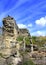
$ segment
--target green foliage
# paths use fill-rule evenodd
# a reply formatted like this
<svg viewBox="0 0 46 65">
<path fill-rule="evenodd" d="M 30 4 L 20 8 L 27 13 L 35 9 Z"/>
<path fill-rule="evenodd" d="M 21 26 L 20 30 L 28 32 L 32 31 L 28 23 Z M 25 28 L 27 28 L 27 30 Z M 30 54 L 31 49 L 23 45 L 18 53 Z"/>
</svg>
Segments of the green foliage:
<svg viewBox="0 0 46 65">
<path fill-rule="evenodd" d="M 27 37 L 25 38 L 25 42 L 27 45 L 30 44 L 30 39 L 31 38 Z"/>
<path fill-rule="evenodd" d="M 11 65 L 13 64 L 9 64 L 7 65 Z"/>
<path fill-rule="evenodd" d="M 32 43 L 38 45 L 40 47 L 42 47 L 46 41 L 46 37 L 38 36 L 40 37 L 34 36 L 32 36 Z"/>
<path fill-rule="evenodd" d="M 46 37 L 42 37 L 32 36 L 32 43 L 38 45 L 40 47 L 42 47 L 46 41 Z M 30 41 L 31 36 L 26 36 L 28 37 L 25 37 L 25 41 L 26 45 L 32 44 L 31 43 L 31 39 Z M 20 41 L 18 42 L 23 41 L 24 37 L 24 36 L 18 36 L 17 41 Z"/>
<path fill-rule="evenodd" d="M 23 38 L 25 37 L 21 36 L 18 36 L 17 41 L 23 41 Z"/>
<path fill-rule="evenodd" d="M 24 61 L 22 65 L 36 65 L 30 60 L 26 61 Z"/>
<path fill-rule="evenodd" d="M 37 37 L 36 36 L 32 36 L 32 43 L 35 44 L 36 43 L 36 39 Z"/>
<path fill-rule="evenodd" d="M 3 57 L 2 53 L 0 53 L 0 56 Z"/>
<path fill-rule="evenodd" d="M 18 64 L 21 65 L 35 65 L 32 61 L 28 56 L 28 53 L 26 52 L 21 52 L 21 54 L 23 58 L 22 64 Z"/>
<path fill-rule="evenodd" d="M 36 36 L 32 36 L 32 39 L 36 39 L 37 37 Z"/>
<path fill-rule="evenodd" d="M 25 42 L 26 44 L 30 44 L 30 37 L 28 36 L 26 37 L 25 38 Z M 24 37 L 22 36 L 18 36 L 17 41 L 23 41 Z"/>
<path fill-rule="evenodd" d="M 30 59 L 28 62 L 28 65 L 35 65 Z"/>
</svg>

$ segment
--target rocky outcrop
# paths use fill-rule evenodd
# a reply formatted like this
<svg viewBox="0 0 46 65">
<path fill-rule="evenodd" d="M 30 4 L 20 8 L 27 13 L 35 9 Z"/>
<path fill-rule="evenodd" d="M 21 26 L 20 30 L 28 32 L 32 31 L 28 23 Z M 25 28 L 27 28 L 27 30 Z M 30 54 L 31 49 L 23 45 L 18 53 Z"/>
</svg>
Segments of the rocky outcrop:
<svg viewBox="0 0 46 65">
<path fill-rule="evenodd" d="M 17 42 L 16 41 L 18 34 L 18 27 L 16 23 L 16 22 L 12 17 L 8 16 L 9 17 L 4 18 L 2 22 L 3 22 L 3 26 L 4 27 L 0 28 L 2 30 L 2 34 L 1 35 L 3 36 L 0 36 L 0 55 L 1 53 L 0 57 L 1 55 L 0 61 L 0 65 L 16 65 L 19 61 L 19 43 Z M 17 60 L 16 61 L 16 59 L 17 59 Z M 14 61 L 16 62 L 13 62 Z"/>
<path fill-rule="evenodd" d="M 20 35 L 25 36 L 30 36 L 29 30 L 25 28 L 23 29 L 19 29 L 20 31 Z"/>
<path fill-rule="evenodd" d="M 19 50 L 20 50 L 20 45 L 17 40 L 16 40 L 19 35 L 26 36 L 30 35 L 29 34 L 27 29 L 23 29 L 23 30 L 18 28 L 17 24 L 16 23 L 16 22 L 13 17 L 11 17 L 8 15 L 5 19 L 4 17 L 2 23 L 3 21 L 3 26 L 4 27 L 0 28 L 2 30 L 1 34 L 2 32 L 0 39 L 0 55 L 1 53 L 0 58 L 0 65 L 16 65 L 23 60 L 21 59 L 23 58 L 21 58 Z"/>
<path fill-rule="evenodd" d="M 13 55 L 9 56 L 10 57 L 5 57 L 2 55 L 0 55 L 0 65 L 16 65 L 20 63 L 18 62 L 22 62 L 22 58 L 21 57 L 17 57 Z"/>
<path fill-rule="evenodd" d="M 6 47 L 10 48 L 10 47 L 15 45 L 17 36 L 18 35 L 17 31 L 18 27 L 17 28 L 16 21 L 11 17 L 9 16 L 3 19 L 3 35 L 4 39 L 3 40 L 3 44 L 4 42 Z"/>
<path fill-rule="evenodd" d="M 0 65 L 7 65 L 6 61 L 7 60 L 1 57 L 0 58 Z"/>
</svg>

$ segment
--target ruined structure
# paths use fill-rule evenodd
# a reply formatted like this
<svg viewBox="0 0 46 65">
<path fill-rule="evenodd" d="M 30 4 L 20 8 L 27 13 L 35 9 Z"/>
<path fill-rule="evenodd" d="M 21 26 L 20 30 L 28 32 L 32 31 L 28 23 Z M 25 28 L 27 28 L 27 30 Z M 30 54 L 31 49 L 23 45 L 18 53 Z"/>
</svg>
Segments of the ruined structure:
<svg viewBox="0 0 46 65">
<path fill-rule="evenodd" d="M 2 47 L 5 48 L 9 48 L 16 47 L 18 45 L 19 47 L 19 43 L 17 44 L 16 42 L 18 41 L 16 40 L 18 36 L 22 35 L 23 36 L 29 36 L 30 34 L 28 30 L 26 29 L 19 29 L 16 23 L 16 22 L 13 17 L 12 17 L 8 15 L 7 17 L 3 18 L 2 24 L 3 22 L 3 26 L 4 27 L 0 28 L 1 33 L 2 32 L 1 36 L 2 34 L 1 38 L 2 40 L 0 44 L 2 44 L 0 46 L 3 45 Z"/>
<path fill-rule="evenodd" d="M 4 65 L 2 64 L 7 65 L 16 65 L 20 62 L 22 62 L 22 56 L 20 56 L 20 51 L 19 53 L 20 49 L 20 44 L 19 43 L 16 39 L 18 38 L 16 37 L 23 35 L 21 36 L 27 37 L 25 36 L 30 36 L 30 34 L 28 30 L 26 29 L 19 29 L 16 23 L 16 22 L 13 17 L 11 17 L 8 15 L 5 19 L 4 17 L 2 23 L 3 21 L 3 26 L 4 27 L 0 28 L 1 34 L 2 35 L 0 39 L 0 65 Z M 25 38 L 24 39 L 22 42 L 23 45 L 23 41 L 24 43 L 24 48 L 25 50 L 25 42 L 24 41 L 25 41 Z M 1 30 L 2 30 L 2 31 L 1 32 Z M 2 62 L 2 60 L 3 60 L 3 61 Z"/>
<path fill-rule="evenodd" d="M 30 36 L 30 34 L 28 30 L 29 29 L 23 28 L 25 29 L 18 29 L 20 30 L 20 34 L 23 36 Z"/>
<path fill-rule="evenodd" d="M 16 53 L 16 55 L 19 55 L 20 44 L 19 43 L 17 40 L 17 37 L 20 36 L 25 36 L 25 37 L 30 35 L 28 30 L 26 29 L 19 29 L 16 23 L 16 22 L 13 17 L 12 17 L 8 15 L 7 17 L 3 18 L 2 24 L 3 22 L 3 27 L 1 28 L 0 29 L 2 37 L 1 35 L 0 40 L 0 50 L 1 48 L 0 53 L 3 53 L 5 55 L 10 55 L 12 52 L 13 54 Z"/>
<path fill-rule="evenodd" d="M 4 42 L 6 47 L 10 48 L 10 47 L 15 45 L 17 37 L 18 36 L 20 35 L 25 36 L 30 35 L 28 30 L 26 29 L 19 29 L 17 25 L 15 20 L 13 19 L 15 18 L 13 18 L 8 15 L 8 17 L 4 18 L 3 21 L 3 38 L 4 36 L 3 42 Z"/>
<path fill-rule="evenodd" d="M 8 47 L 9 48 L 15 45 L 17 36 L 18 34 L 18 27 L 16 23 L 16 21 L 11 17 L 9 16 L 3 19 L 3 35 L 4 39 L 3 40 L 7 48 Z"/>
<path fill-rule="evenodd" d="M 19 46 L 20 48 L 19 44 L 16 39 L 17 39 L 18 35 L 19 28 L 18 27 L 15 20 L 13 19 L 15 18 L 13 18 L 8 15 L 5 19 L 4 17 L 2 23 L 3 23 L 3 27 L 1 28 L 0 26 L 0 32 L 1 30 L 0 35 L 0 53 L 4 54 L 2 55 L 8 57 L 13 54 L 16 54 L 16 56 L 19 56 Z"/>
</svg>

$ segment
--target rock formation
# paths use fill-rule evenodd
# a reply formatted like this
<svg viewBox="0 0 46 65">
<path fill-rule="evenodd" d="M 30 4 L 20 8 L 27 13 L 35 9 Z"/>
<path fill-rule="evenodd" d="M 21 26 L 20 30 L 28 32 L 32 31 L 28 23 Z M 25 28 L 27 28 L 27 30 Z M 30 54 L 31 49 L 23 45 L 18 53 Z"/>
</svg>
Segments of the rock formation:
<svg viewBox="0 0 46 65">
<path fill-rule="evenodd" d="M 19 52 L 20 48 L 20 44 L 16 41 L 18 40 L 16 40 L 19 35 L 26 36 L 31 35 L 29 34 L 27 29 L 19 29 L 16 23 L 16 22 L 13 17 L 11 17 L 8 15 L 5 19 L 4 17 L 2 23 L 3 21 L 3 26 L 4 27 L 0 28 L 0 30 L 2 30 L 1 34 L 2 33 L 0 37 L 0 54 L 1 58 L 0 61 L 1 59 L 0 65 L 2 65 L 4 64 L 3 63 L 5 63 L 4 65 L 5 65 L 9 64 L 8 65 L 10 64 L 15 65 L 20 61 L 21 61 L 20 53 Z M 9 62 L 9 60 L 10 58 L 11 60 L 10 59 L 11 62 Z M 3 62 L 2 61 L 3 58 Z M 13 63 L 11 63 L 12 61 Z M 11 58 L 12 58 L 13 59 L 11 59 Z M 8 62 L 6 62 L 6 61 L 7 61 Z M 14 61 L 15 62 L 13 62 L 13 61 Z"/>
<path fill-rule="evenodd" d="M 18 36 L 18 27 L 15 20 L 13 20 L 15 19 L 9 16 L 8 15 L 5 19 L 4 17 L 2 23 L 3 21 L 3 26 L 4 27 L 0 28 L 1 33 L 2 33 L 0 37 L 0 53 L 1 59 L 0 57 L 1 62 L 0 60 L 0 65 L 3 65 L 4 62 L 4 65 L 8 65 L 6 64 L 10 65 L 9 64 L 15 65 L 16 65 L 17 62 L 18 64 L 19 59 L 18 59 L 20 54 L 19 53 L 19 44 L 16 40 Z M 11 61 L 11 62 L 9 62 L 9 59 L 12 58 L 10 61 Z M 14 63 L 12 64 L 12 62 L 11 64 L 12 61 Z M 15 64 L 14 62 L 13 61 L 15 61 Z M 16 59 L 17 59 L 17 60 L 16 61 Z M 3 61 L 3 62 L 2 63 L 2 61 Z M 7 61 L 7 62 L 6 63 L 6 61 Z"/>
<path fill-rule="evenodd" d="M 18 33 L 17 32 L 18 26 L 17 28 L 16 21 L 11 17 L 9 16 L 3 19 L 3 30 L 4 42 L 7 48 L 8 47 L 9 48 L 15 45 L 16 40 Z"/>
<path fill-rule="evenodd" d="M 30 34 L 28 30 L 29 29 L 24 28 L 22 29 L 18 29 L 20 30 L 20 34 L 23 36 L 30 36 Z"/>
</svg>

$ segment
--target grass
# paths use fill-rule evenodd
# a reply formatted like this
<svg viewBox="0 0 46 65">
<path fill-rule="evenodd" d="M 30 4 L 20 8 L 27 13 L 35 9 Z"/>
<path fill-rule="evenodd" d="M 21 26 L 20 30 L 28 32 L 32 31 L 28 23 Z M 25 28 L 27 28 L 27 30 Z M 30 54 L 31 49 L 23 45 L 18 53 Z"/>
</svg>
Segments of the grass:
<svg viewBox="0 0 46 65">
<path fill-rule="evenodd" d="M 11 65 L 13 64 L 9 64 L 7 65 Z"/>
<path fill-rule="evenodd" d="M 22 64 L 25 65 L 36 65 L 30 60 L 26 61 Z"/>
<path fill-rule="evenodd" d="M 23 41 L 23 36 L 19 36 L 17 39 L 17 41 L 20 41 L 18 42 Z"/>
<path fill-rule="evenodd" d="M 0 53 L 0 56 L 3 57 L 2 53 Z"/>
<path fill-rule="evenodd" d="M 20 64 L 17 65 L 35 65 L 31 60 L 25 61 L 27 60 L 24 61 Z"/>
</svg>

